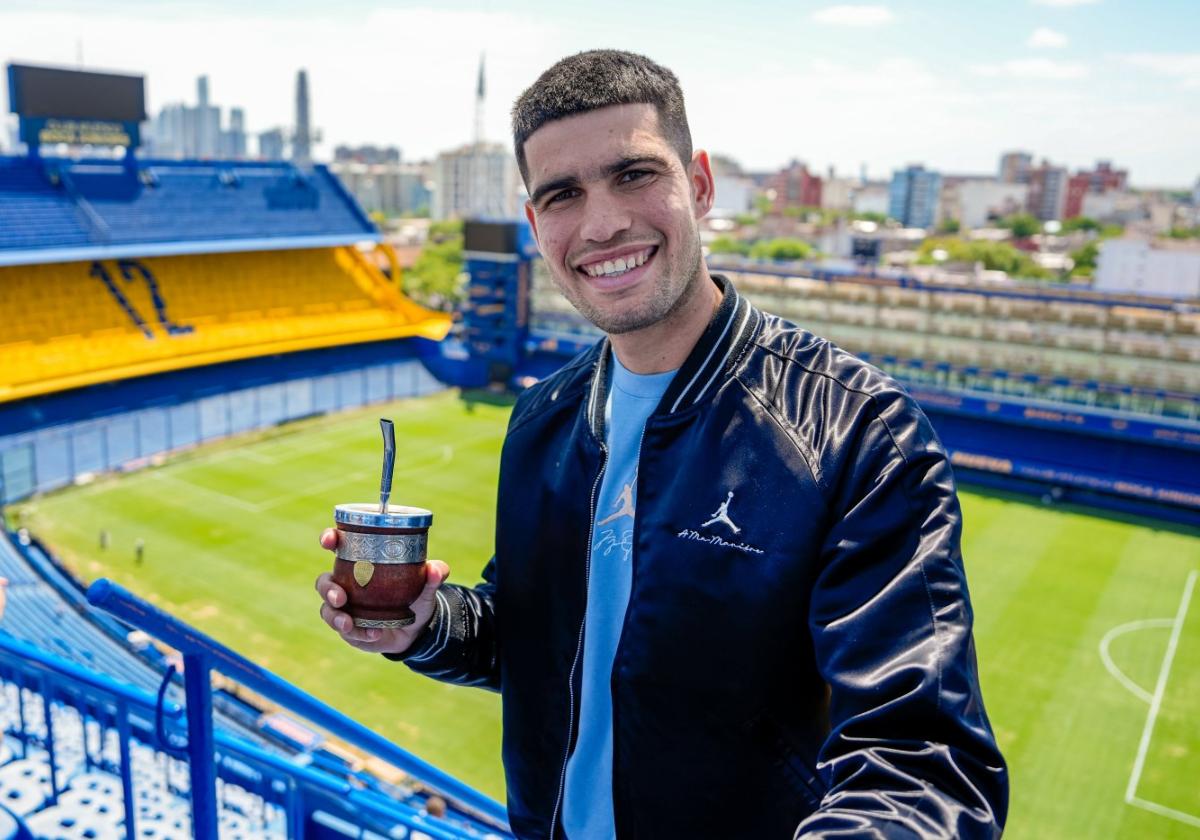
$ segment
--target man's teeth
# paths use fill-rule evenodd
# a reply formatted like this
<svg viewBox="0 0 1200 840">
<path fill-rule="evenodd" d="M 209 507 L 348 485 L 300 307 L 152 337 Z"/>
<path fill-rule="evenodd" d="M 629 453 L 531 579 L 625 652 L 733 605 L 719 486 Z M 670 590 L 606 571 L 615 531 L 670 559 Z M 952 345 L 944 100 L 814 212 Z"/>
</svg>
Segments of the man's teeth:
<svg viewBox="0 0 1200 840">
<path fill-rule="evenodd" d="M 594 277 L 617 276 L 644 264 L 649 257 L 653 249 L 646 250 L 624 257 L 584 266 L 584 271 L 589 275 Z"/>
</svg>

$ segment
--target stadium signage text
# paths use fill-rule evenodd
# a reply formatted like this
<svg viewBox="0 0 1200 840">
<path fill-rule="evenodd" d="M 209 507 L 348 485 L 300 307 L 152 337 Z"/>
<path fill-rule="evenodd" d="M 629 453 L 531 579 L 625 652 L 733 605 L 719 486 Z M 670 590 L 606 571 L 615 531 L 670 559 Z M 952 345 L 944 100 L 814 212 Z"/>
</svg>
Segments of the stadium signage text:
<svg viewBox="0 0 1200 840">
<path fill-rule="evenodd" d="M 22 124 L 22 138 L 25 142 L 46 145 L 60 144 L 79 145 L 115 146 L 129 147 L 138 145 L 138 135 L 136 127 L 126 123 L 88 120 L 44 119 L 23 119 Z"/>
</svg>

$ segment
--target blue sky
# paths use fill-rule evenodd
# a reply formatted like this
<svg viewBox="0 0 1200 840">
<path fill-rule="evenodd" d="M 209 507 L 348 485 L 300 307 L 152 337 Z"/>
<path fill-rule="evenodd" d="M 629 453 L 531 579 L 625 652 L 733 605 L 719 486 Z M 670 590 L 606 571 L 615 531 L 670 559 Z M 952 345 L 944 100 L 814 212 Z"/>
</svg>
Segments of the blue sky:
<svg viewBox="0 0 1200 840">
<path fill-rule="evenodd" d="M 920 162 L 949 173 L 994 171 L 1001 150 L 1020 148 L 1076 169 L 1105 157 L 1128 169 L 1137 186 L 1190 186 L 1200 175 L 1200 7 L 1198 0 L 1012 0 L 1008 2 L 889 2 L 854 4 L 810 2 L 611 2 L 572 4 L 554 1 L 402 3 L 259 0 L 249 12 L 245 3 L 7 0 L 0 10 L 0 60 L 73 64 L 81 41 L 85 67 L 145 73 L 151 111 L 170 101 L 194 101 L 195 76 L 207 72 L 216 103 L 244 107 L 252 131 L 290 123 L 295 69 L 309 70 L 315 123 L 324 130 L 325 144 L 369 142 L 399 145 L 408 160 L 427 157 L 471 139 L 475 74 L 481 50 L 487 53 L 489 91 L 485 131 L 495 141 L 507 138 L 507 111 L 514 97 L 554 59 L 592 47 L 618 47 L 646 53 L 676 71 L 683 83 L 696 144 L 757 169 L 775 168 L 794 158 L 846 174 L 865 167 L 877 178 L 908 162 Z"/>
</svg>

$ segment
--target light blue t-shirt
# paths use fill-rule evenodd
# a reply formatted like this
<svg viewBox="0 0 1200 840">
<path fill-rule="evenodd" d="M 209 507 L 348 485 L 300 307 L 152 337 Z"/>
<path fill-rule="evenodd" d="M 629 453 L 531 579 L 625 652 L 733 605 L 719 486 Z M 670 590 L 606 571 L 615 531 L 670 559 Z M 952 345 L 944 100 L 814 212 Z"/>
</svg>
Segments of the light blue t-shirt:
<svg viewBox="0 0 1200 840">
<path fill-rule="evenodd" d="M 596 506 L 586 612 L 578 738 L 567 767 L 564 796 L 563 823 L 568 840 L 610 840 L 615 834 L 612 789 L 613 748 L 611 674 L 631 591 L 634 524 L 639 449 L 645 422 L 661 399 L 676 372 L 642 375 L 625 370 L 613 353 L 612 380 L 606 411 L 608 459 Z"/>
</svg>

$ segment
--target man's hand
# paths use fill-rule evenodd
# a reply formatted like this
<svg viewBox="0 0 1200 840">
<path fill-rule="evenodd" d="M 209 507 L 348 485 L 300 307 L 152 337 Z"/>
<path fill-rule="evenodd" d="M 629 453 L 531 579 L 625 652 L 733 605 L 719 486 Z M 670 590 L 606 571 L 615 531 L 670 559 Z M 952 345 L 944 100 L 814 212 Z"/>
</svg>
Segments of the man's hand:
<svg viewBox="0 0 1200 840">
<path fill-rule="evenodd" d="M 426 585 L 420 595 L 410 606 L 415 615 L 415 621 L 407 627 L 383 630 L 354 628 L 352 617 L 342 610 L 348 600 L 345 591 L 333 582 L 331 572 L 322 573 L 316 580 L 315 588 L 322 598 L 320 617 L 351 646 L 367 652 L 400 654 L 406 651 L 429 623 L 434 613 L 436 591 L 449 576 L 448 565 L 440 560 L 432 560 L 427 563 Z M 331 551 L 337 550 L 338 530 L 330 528 L 321 533 L 320 546 Z"/>
</svg>

